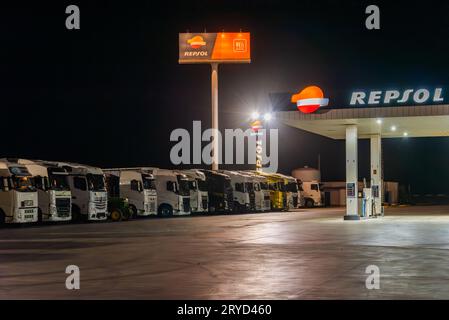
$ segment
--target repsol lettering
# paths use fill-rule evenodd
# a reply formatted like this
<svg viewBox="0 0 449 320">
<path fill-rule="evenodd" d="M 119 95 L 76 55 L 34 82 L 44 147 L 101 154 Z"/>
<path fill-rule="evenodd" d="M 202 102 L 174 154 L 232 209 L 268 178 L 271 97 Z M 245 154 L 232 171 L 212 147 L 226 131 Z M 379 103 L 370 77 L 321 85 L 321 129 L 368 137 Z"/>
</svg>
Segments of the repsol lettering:
<svg viewBox="0 0 449 320">
<path fill-rule="evenodd" d="M 398 90 L 374 91 L 358 91 L 352 92 L 350 103 L 350 105 L 370 105 L 393 104 L 405 104 L 409 102 L 413 102 L 413 104 L 436 103 L 440 103 L 444 101 L 443 92 L 442 88 L 436 88 L 432 91 L 423 88 L 419 89 L 407 89 L 402 92 Z"/>
</svg>

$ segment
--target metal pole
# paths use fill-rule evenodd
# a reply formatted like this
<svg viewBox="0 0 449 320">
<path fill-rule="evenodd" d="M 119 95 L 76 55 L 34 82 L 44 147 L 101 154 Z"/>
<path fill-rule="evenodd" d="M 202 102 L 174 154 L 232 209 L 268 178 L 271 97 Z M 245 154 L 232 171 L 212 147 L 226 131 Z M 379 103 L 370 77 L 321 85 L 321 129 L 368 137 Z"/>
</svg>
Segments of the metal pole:
<svg viewBox="0 0 449 320">
<path fill-rule="evenodd" d="M 211 77 L 211 88 L 212 110 L 212 127 L 213 131 L 212 136 L 213 140 L 212 145 L 212 170 L 218 170 L 219 150 L 218 151 L 219 146 L 218 141 L 218 99 L 218 63 L 211 63 L 212 70 Z"/>
</svg>

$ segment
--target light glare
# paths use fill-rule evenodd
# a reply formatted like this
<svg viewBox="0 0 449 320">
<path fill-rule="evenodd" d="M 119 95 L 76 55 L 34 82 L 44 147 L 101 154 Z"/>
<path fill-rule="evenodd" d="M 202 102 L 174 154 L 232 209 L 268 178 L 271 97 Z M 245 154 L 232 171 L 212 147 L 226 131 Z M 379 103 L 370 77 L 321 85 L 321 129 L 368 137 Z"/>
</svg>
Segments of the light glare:
<svg viewBox="0 0 449 320">
<path fill-rule="evenodd" d="M 257 112 L 253 112 L 251 115 L 252 120 L 257 120 L 259 117 L 259 113 Z"/>
</svg>

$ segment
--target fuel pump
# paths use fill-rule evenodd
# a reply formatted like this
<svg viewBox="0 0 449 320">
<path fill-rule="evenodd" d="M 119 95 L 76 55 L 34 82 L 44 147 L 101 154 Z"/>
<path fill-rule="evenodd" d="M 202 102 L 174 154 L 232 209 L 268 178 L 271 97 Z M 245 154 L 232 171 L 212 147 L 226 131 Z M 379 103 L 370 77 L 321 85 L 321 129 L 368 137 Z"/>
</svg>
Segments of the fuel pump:
<svg viewBox="0 0 449 320">
<path fill-rule="evenodd" d="M 373 206 L 374 204 L 372 194 L 372 189 L 370 188 L 363 188 L 362 208 L 362 217 L 363 217 L 367 218 L 373 216 Z"/>
</svg>

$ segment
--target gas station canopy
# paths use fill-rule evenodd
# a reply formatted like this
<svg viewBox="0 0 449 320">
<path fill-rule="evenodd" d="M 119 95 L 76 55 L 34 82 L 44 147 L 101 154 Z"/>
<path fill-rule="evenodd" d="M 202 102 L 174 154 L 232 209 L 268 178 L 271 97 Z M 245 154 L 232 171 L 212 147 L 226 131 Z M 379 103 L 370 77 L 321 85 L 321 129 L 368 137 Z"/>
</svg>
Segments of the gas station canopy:
<svg viewBox="0 0 449 320">
<path fill-rule="evenodd" d="M 369 138 L 375 134 L 380 134 L 382 138 L 415 137 L 428 137 L 449 136 L 449 104 L 442 104 L 440 105 L 427 105 L 384 107 L 361 107 L 338 109 L 332 109 L 320 110 L 314 113 L 304 113 L 297 111 L 284 111 L 276 113 L 276 118 L 287 125 L 320 135 L 334 139 L 345 139 L 347 125 L 356 125 L 358 129 L 358 138 Z"/>
</svg>

